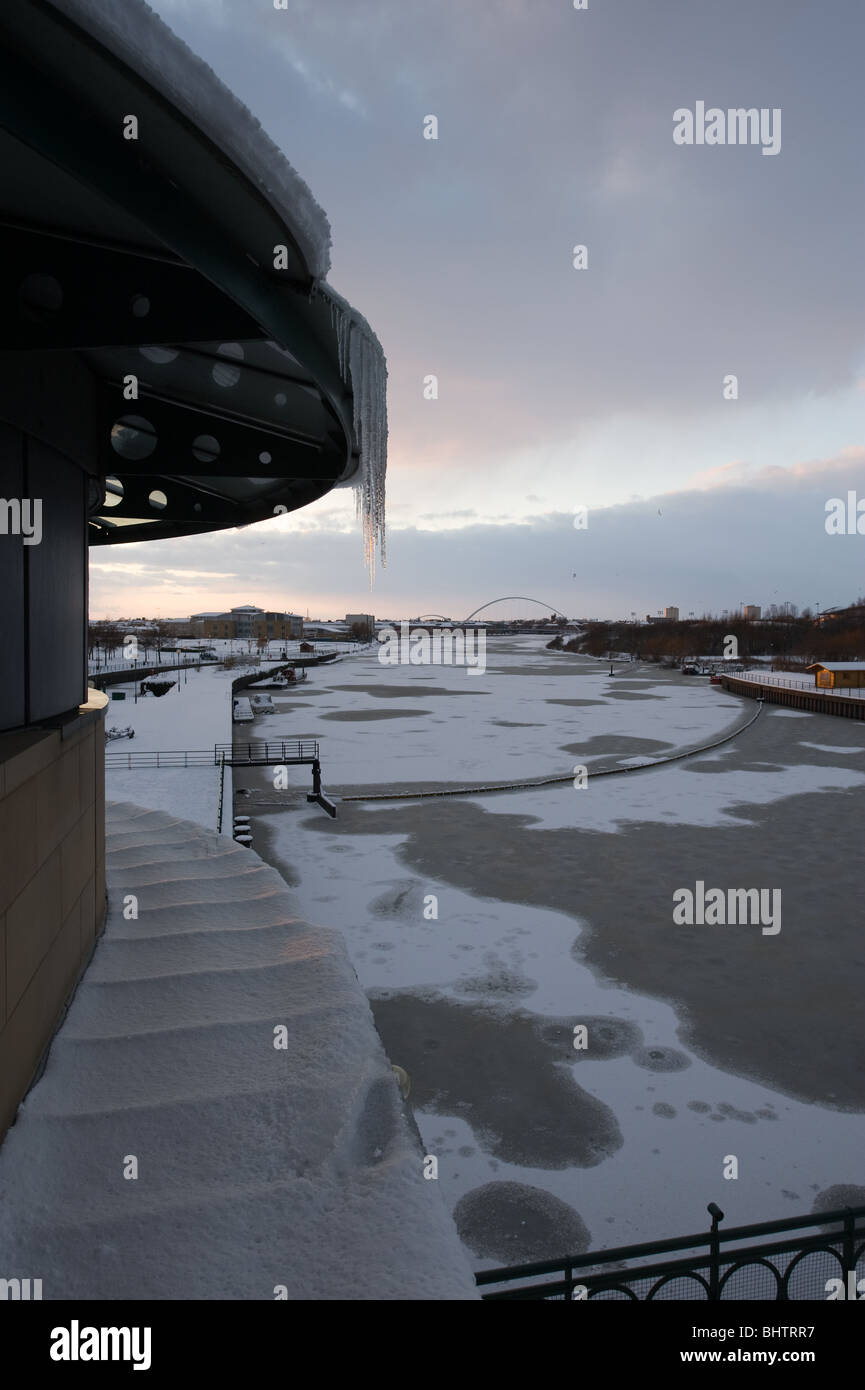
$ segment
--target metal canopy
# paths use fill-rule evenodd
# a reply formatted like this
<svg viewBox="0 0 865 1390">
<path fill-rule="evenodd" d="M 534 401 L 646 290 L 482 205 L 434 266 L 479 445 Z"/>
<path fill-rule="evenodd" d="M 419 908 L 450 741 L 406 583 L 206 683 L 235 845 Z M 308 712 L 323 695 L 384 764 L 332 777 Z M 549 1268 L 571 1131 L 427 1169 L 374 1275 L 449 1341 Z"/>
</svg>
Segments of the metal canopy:
<svg viewBox="0 0 865 1390">
<path fill-rule="evenodd" d="M 0 291 L 0 351 L 7 355 L 50 354 L 53 361 L 75 357 L 95 383 L 97 456 L 91 469 L 107 482 L 89 520 L 92 545 L 174 536 L 246 524 L 306 505 L 356 474 L 359 462 L 352 394 L 340 363 L 331 299 L 310 269 L 291 226 L 247 176 L 160 92 L 46 0 L 19 0 L 0 11 Z M 138 140 L 123 139 L 123 125 L 130 112 L 138 119 Z M 279 267 L 275 268 L 276 247 L 284 247 Z"/>
</svg>

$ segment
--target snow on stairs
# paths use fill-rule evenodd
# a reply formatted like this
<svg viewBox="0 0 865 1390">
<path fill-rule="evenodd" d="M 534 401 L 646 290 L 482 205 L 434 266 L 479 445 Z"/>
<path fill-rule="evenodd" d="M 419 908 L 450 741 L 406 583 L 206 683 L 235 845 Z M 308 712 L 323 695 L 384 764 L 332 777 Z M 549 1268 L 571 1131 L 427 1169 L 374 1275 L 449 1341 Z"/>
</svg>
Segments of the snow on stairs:
<svg viewBox="0 0 865 1390">
<path fill-rule="evenodd" d="M 423 1179 L 422 1153 L 340 934 L 297 919 L 284 880 L 253 852 L 170 814 L 116 803 L 109 806 L 106 840 L 110 911 L 106 929 L 51 1049 L 44 1074 L 24 1102 L 0 1152 L 0 1268 L 42 1278 L 44 1298 L 273 1298 L 283 1287 L 290 1299 L 476 1299 L 473 1275 L 435 1183 Z M 284 1029 L 285 1047 L 274 1047 L 275 1029 Z"/>
</svg>

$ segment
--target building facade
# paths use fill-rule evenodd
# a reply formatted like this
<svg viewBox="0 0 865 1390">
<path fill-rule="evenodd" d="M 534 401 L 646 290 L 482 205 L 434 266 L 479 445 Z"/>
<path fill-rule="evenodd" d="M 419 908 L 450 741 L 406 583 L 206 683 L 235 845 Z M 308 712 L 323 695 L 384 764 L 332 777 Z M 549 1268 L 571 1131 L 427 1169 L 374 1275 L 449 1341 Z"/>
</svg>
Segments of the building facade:
<svg viewBox="0 0 865 1390">
<path fill-rule="evenodd" d="M 252 605 L 242 605 L 223 613 L 208 613 L 193 615 L 190 621 L 195 623 L 198 634 L 208 638 L 251 640 L 298 640 L 303 634 L 303 620 L 299 615 L 285 612 L 267 611 Z"/>
<path fill-rule="evenodd" d="M 266 639 L 297 640 L 303 635 L 303 620 L 301 616 L 296 614 L 277 612 L 264 612 L 253 620 L 253 636 L 258 639 Z"/>
<path fill-rule="evenodd" d="M 375 631 L 375 615 L 358 613 L 346 613 L 345 622 L 350 635 L 353 629 L 362 634 L 369 640 L 373 638 Z"/>
<path fill-rule="evenodd" d="M 807 671 L 813 671 L 815 675 L 815 687 L 824 689 L 865 688 L 865 662 L 830 663 L 816 663 L 807 667 Z"/>
</svg>

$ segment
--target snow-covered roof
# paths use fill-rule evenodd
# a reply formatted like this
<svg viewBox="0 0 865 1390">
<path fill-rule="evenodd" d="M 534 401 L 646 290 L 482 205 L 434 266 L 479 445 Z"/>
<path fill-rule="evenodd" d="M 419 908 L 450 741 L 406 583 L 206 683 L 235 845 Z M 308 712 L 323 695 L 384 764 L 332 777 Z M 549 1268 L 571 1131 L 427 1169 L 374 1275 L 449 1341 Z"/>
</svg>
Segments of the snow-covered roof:
<svg viewBox="0 0 865 1390">
<path fill-rule="evenodd" d="M 314 279 L 324 279 L 330 267 L 331 234 L 328 219 L 307 185 L 248 109 L 195 53 L 141 0 L 48 0 L 52 6 L 70 18 L 162 94 L 209 137 L 265 195 L 284 220 L 304 254 Z"/>
<path fill-rule="evenodd" d="M 89 373 L 107 384 L 106 400 L 119 409 L 98 436 L 108 473 L 121 484 L 89 518 L 90 544 L 118 544 L 248 525 L 308 505 L 334 486 L 353 486 L 371 570 L 377 545 L 385 561 L 386 363 L 382 347 L 365 318 L 327 284 L 331 240 L 328 220 L 303 179 L 244 104 L 143 0 L 42 0 L 0 8 L 0 39 L 10 65 L 20 65 L 22 78 L 0 121 L 16 141 L 15 174 L 0 193 L 0 210 L 7 225 L 39 226 L 38 237 L 57 238 L 74 265 L 54 272 L 80 283 L 104 274 L 107 289 L 101 319 L 80 309 L 82 323 L 47 323 L 22 332 L 27 348 L 64 346 L 70 334 Z M 184 470 L 170 444 L 181 411 L 191 407 L 210 417 L 219 451 L 199 450 Z M 161 306 L 144 327 L 169 329 L 170 345 L 147 338 L 141 323 L 109 305 L 119 276 L 132 279 L 142 306 Z M 141 417 L 121 415 L 115 387 L 139 352 L 145 357 Z M 54 270 L 52 246 L 28 248 L 20 266 L 8 267 L 14 279 L 35 257 Z M 140 122 L 139 149 L 117 136 L 118 120 Z M 141 479 L 150 477 L 172 483 L 158 508 Z M 230 357 L 230 370 L 217 361 L 212 372 L 191 372 L 202 354 Z M 267 452 L 268 477 L 248 471 Z M 151 452 L 133 457 L 143 431 Z M 284 244 L 285 265 L 272 254 Z"/>
<path fill-rule="evenodd" d="M 865 671 L 865 663 L 861 662 L 819 662 L 811 665 L 806 668 L 808 670 L 849 671 Z"/>
</svg>

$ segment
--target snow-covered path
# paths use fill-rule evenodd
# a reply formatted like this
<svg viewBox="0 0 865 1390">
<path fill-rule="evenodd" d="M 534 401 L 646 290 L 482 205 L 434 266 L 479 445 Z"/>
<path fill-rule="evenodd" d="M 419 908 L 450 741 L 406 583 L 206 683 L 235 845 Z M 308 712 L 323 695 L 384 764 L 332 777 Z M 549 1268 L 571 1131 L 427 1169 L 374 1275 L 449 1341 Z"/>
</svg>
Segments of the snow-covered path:
<svg viewBox="0 0 865 1390">
<path fill-rule="evenodd" d="M 167 812 L 114 803 L 109 809 L 107 843 L 110 905 L 109 923 L 50 1052 L 45 1073 L 28 1096 L 0 1152 L 0 1268 L 41 1278 L 46 1299 L 457 1299 L 478 1297 L 468 1264 L 435 1182 L 424 1181 L 422 1153 L 340 933 L 297 919 L 283 880 L 254 853 Z"/>
</svg>

